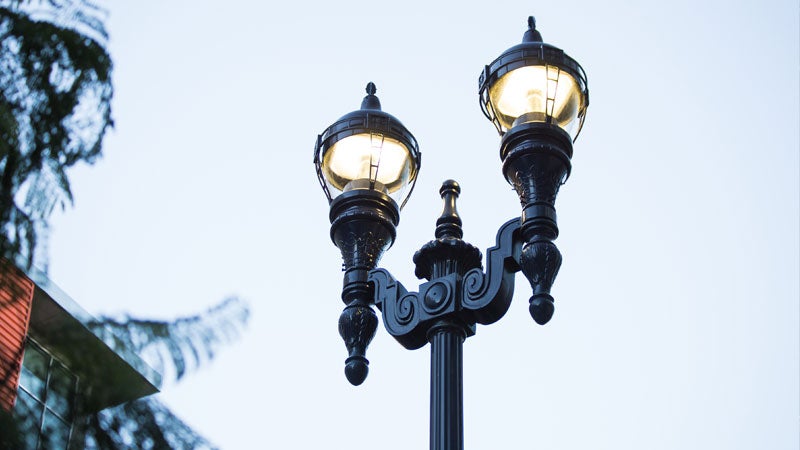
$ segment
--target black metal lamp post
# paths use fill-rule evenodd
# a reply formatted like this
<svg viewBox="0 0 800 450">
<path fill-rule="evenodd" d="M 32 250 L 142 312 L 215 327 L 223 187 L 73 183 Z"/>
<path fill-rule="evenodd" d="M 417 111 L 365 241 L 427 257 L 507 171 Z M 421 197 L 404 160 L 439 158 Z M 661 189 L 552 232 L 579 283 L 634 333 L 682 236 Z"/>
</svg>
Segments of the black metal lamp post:
<svg viewBox="0 0 800 450">
<path fill-rule="evenodd" d="M 388 271 L 376 267 L 381 255 L 394 243 L 400 210 L 413 188 L 420 166 L 420 154 L 415 138 L 397 119 L 381 110 L 374 84 L 370 82 L 360 109 L 344 116 L 319 135 L 313 157 L 321 184 L 330 202 L 331 238 L 342 253 L 345 271 L 342 298 L 346 306 L 339 320 L 339 330 L 349 353 L 344 371 L 351 384 L 360 385 L 369 371 L 365 352 L 377 329 L 377 318 L 370 305 L 375 304 L 380 309 L 386 330 L 407 349 L 417 349 L 431 343 L 431 450 L 463 450 L 462 349 L 464 339 L 475 334 L 476 324 L 493 324 L 507 312 L 513 295 L 515 273 L 521 270 L 532 286 L 529 311 L 536 322 L 545 325 L 553 315 L 554 305 L 550 290 L 561 263 L 561 255 L 553 241 L 558 235 L 554 203 L 560 185 L 565 182 L 571 169 L 572 145 L 583 124 L 588 103 L 587 77 L 578 63 L 556 47 L 543 43 L 532 16 L 522 43 L 511 48 L 485 68 L 479 79 L 480 107 L 502 136 L 500 150 L 503 174 L 519 195 L 523 213 L 500 226 L 494 247 L 488 249 L 484 272 L 481 251 L 461 239 L 463 234 L 455 203 L 461 189 L 454 180 L 445 180 L 440 191 L 445 207 L 436 224 L 435 238 L 414 254 L 415 274 L 426 281 L 414 292 L 408 292 Z"/>
</svg>

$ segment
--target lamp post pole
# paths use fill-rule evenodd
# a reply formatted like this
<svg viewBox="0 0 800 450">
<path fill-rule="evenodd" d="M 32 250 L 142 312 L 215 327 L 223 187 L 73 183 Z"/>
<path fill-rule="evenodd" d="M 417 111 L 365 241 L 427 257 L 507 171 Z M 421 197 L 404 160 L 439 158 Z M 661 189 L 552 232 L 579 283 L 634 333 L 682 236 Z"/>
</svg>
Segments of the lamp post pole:
<svg viewBox="0 0 800 450">
<path fill-rule="evenodd" d="M 463 342 L 475 333 L 477 324 L 488 325 L 500 320 L 508 310 L 514 293 L 515 274 L 521 270 L 531 287 L 529 313 L 538 324 L 546 324 L 554 313 L 554 301 L 550 291 L 561 264 L 561 255 L 553 241 L 559 236 L 554 203 L 560 186 L 565 182 L 571 170 L 572 144 L 581 130 L 588 102 L 587 78 L 580 65 L 561 50 L 543 42 L 531 16 L 522 43 L 510 48 L 484 69 L 479 78 L 479 95 L 483 112 L 501 134 L 500 154 L 504 176 L 517 192 L 522 208 L 521 216 L 506 221 L 498 230 L 495 246 L 487 250 L 485 264 L 480 250 L 463 240 L 462 222 L 455 204 L 461 190 L 457 182 L 447 179 L 439 190 L 444 204 L 433 238 L 413 256 L 416 277 L 426 280 L 411 293 L 386 270 L 376 267 L 383 253 L 394 243 L 401 210 L 412 190 L 421 166 L 421 156 L 415 137 L 394 117 L 382 111 L 374 83 L 369 83 L 361 108 L 342 117 L 318 136 L 313 157 L 318 176 L 330 204 L 331 238 L 342 254 L 344 273 L 342 296 L 345 306 L 339 320 L 339 331 L 348 350 L 344 374 L 353 385 L 361 385 L 368 373 L 367 347 L 376 333 L 378 319 L 371 305 L 378 307 L 386 331 L 410 351 L 431 344 L 430 450 L 463 450 Z"/>
<path fill-rule="evenodd" d="M 463 342 L 470 333 L 474 334 L 474 327 L 470 327 L 454 314 L 449 314 L 441 318 L 437 318 L 427 333 L 431 348 L 430 417 L 430 449 L 459 450 L 463 449 Z M 443 215 L 437 220 L 435 239 L 414 256 L 414 261 L 417 265 L 417 275 L 431 280 L 454 275 L 462 278 L 468 270 L 481 267 L 480 254 L 478 250 L 461 241 L 462 236 L 461 221 L 456 209 L 456 199 L 460 192 L 460 187 L 454 180 L 447 180 L 439 191 L 444 201 Z M 432 296 L 427 302 L 434 305 L 446 301 L 444 297 Z M 448 244 L 460 241 L 461 245 Z"/>
<path fill-rule="evenodd" d="M 462 326 L 452 322 L 443 320 L 432 330 L 430 339 L 431 347 L 431 371 L 430 444 L 430 449 L 453 450 L 463 450 L 463 343 L 466 336 Z"/>
</svg>

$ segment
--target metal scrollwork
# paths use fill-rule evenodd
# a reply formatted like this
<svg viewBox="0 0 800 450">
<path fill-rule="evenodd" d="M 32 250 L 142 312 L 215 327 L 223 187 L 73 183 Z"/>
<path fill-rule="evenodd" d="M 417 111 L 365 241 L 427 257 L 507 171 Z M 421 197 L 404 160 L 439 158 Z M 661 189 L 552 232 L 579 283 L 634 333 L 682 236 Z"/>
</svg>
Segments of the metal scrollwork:
<svg viewBox="0 0 800 450">
<path fill-rule="evenodd" d="M 381 311 L 385 328 L 392 336 L 396 337 L 401 344 L 410 349 L 415 349 L 424 346 L 427 341 L 418 337 L 419 333 L 414 333 L 420 322 L 420 314 L 424 308 L 420 304 L 419 296 L 416 292 L 408 293 L 401 283 L 395 280 L 389 272 L 384 269 L 375 269 L 370 271 L 368 280 L 374 284 L 374 293 L 375 303 Z M 408 336 L 403 340 L 402 336 Z"/>
<path fill-rule="evenodd" d="M 467 298 L 473 300 L 479 298 L 488 288 L 486 281 L 485 283 L 486 278 L 482 270 L 478 268 L 479 269 L 473 269 L 467 272 L 464 277 L 463 287 Z"/>
<path fill-rule="evenodd" d="M 415 293 L 403 295 L 399 300 L 396 301 L 394 308 L 395 313 L 393 316 L 397 323 L 404 326 L 410 324 L 414 317 L 417 309 L 416 307 L 418 299 Z"/>
<path fill-rule="evenodd" d="M 457 285 L 460 280 L 457 274 L 451 274 L 421 285 L 419 292 L 409 292 L 384 269 L 375 269 L 369 272 L 369 281 L 373 283 L 375 303 L 381 311 L 384 324 L 387 331 L 405 347 L 409 349 L 421 348 L 428 342 L 428 331 L 440 318 L 457 312 L 457 301 L 456 297 Z"/>
<path fill-rule="evenodd" d="M 462 283 L 464 294 L 462 301 L 463 309 L 470 311 L 475 323 L 489 324 L 499 320 L 509 308 L 514 286 L 514 274 L 520 270 L 518 263 L 522 241 L 519 235 L 520 219 L 516 218 L 508 221 L 499 229 L 495 246 L 487 250 L 487 268 L 485 273 L 479 270 L 470 270 L 465 276 Z"/>
<path fill-rule="evenodd" d="M 384 269 L 374 269 L 369 272 L 368 281 L 373 285 L 375 303 L 381 311 L 386 330 L 405 347 L 411 349 L 420 348 L 427 343 L 429 330 L 443 319 L 458 317 L 464 324 L 468 335 L 474 332 L 474 323 L 489 324 L 500 319 L 508 311 L 513 293 L 515 273 L 520 270 L 519 259 L 523 242 L 520 234 L 520 218 L 515 218 L 505 223 L 498 232 L 496 246 L 487 250 L 487 269 L 485 273 L 475 264 L 465 273 L 453 272 L 420 285 L 419 292 L 409 292 Z"/>
</svg>

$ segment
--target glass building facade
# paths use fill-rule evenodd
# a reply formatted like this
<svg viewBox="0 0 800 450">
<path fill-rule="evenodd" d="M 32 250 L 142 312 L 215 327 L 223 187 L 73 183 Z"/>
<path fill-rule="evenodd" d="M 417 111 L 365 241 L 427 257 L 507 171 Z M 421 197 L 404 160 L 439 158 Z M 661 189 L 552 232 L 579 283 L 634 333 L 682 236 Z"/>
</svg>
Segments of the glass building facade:
<svg viewBox="0 0 800 450">
<path fill-rule="evenodd" d="M 79 379 L 62 363 L 29 338 L 26 344 L 16 403 L 13 413 L 17 419 L 24 438 L 26 449 L 34 450 L 43 449 L 68 449 L 73 432 L 79 389 Z"/>
</svg>

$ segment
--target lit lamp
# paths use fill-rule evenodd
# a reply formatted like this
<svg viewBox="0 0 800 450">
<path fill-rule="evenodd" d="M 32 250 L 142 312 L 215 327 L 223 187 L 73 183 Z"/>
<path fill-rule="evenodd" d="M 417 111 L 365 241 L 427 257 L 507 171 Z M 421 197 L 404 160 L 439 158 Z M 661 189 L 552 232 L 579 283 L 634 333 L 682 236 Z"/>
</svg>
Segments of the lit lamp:
<svg viewBox="0 0 800 450">
<path fill-rule="evenodd" d="M 579 64 L 560 49 L 542 42 L 542 36 L 535 28 L 535 18 L 528 17 L 529 29 L 525 32 L 522 43 L 507 50 L 485 69 L 479 80 L 479 92 L 483 112 L 495 125 L 502 135 L 519 125 L 530 123 L 541 123 L 552 124 L 568 133 L 572 141 L 578 136 L 583 123 L 588 102 L 588 91 L 585 73 Z"/>
<path fill-rule="evenodd" d="M 366 348 L 374 336 L 377 326 L 377 318 L 371 307 L 374 302 L 367 280 L 368 272 L 375 267 L 382 255 L 393 243 L 399 221 L 399 212 L 411 193 L 421 164 L 421 157 L 415 137 L 394 116 L 382 111 L 374 83 L 369 82 L 360 109 L 346 114 L 319 135 L 315 146 L 314 159 L 320 183 L 330 203 L 331 238 L 342 254 L 345 272 L 342 298 L 346 306 L 340 317 L 339 330 L 348 350 L 345 373 L 350 383 L 357 385 L 363 382 L 368 372 L 368 361 L 365 356 Z"/>
<path fill-rule="evenodd" d="M 544 324 L 553 316 L 554 304 L 550 289 L 561 264 L 561 255 L 553 241 L 558 235 L 554 203 L 560 186 L 565 182 L 571 170 L 572 144 L 581 130 L 589 101 L 586 75 L 580 65 L 560 49 L 542 42 L 542 35 L 536 30 L 534 17 L 529 17 L 527 30 L 521 43 L 509 49 L 485 68 L 479 79 L 479 92 L 481 108 L 502 136 L 500 152 L 505 178 L 516 189 L 522 205 L 521 228 L 525 242 L 520 263 L 523 272 L 531 283 L 533 294 L 530 300 L 530 312 L 537 323 Z"/>
</svg>

